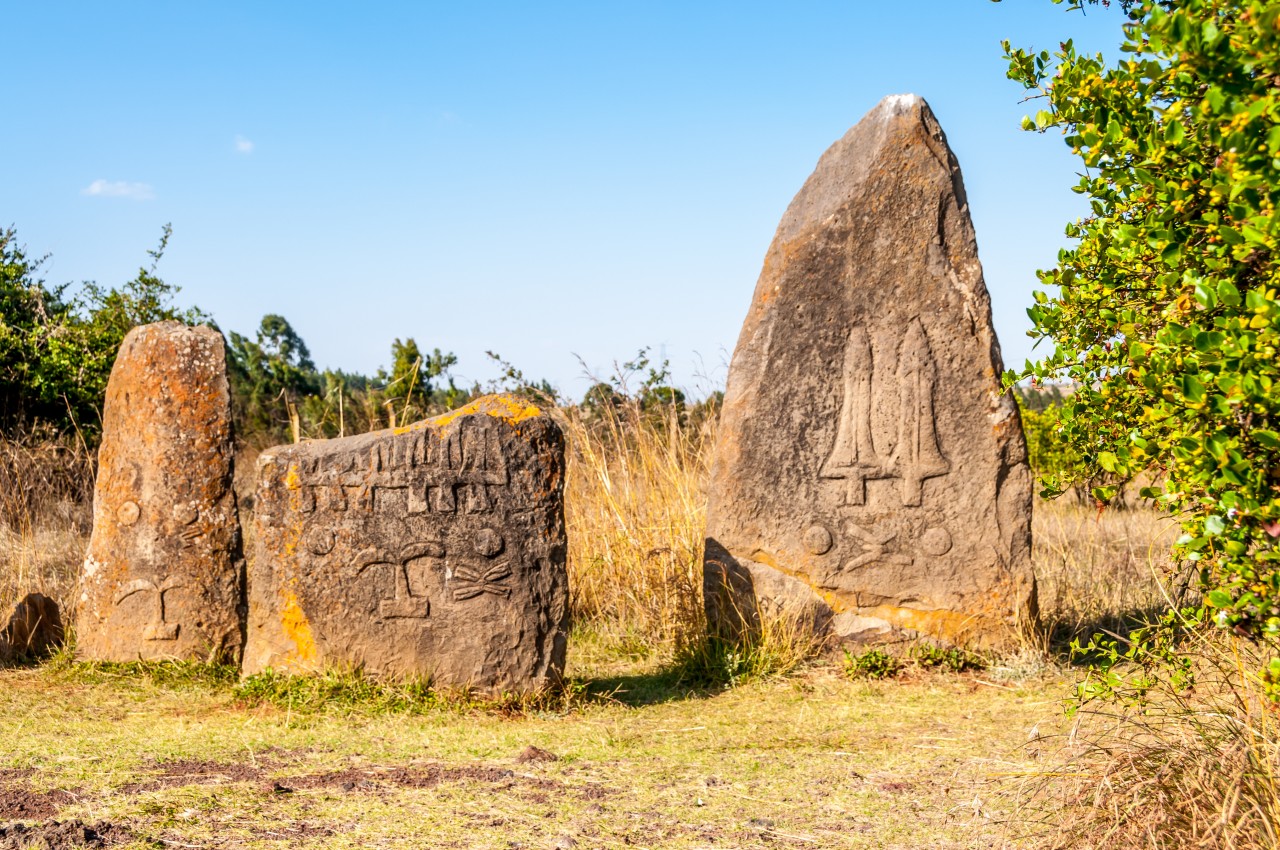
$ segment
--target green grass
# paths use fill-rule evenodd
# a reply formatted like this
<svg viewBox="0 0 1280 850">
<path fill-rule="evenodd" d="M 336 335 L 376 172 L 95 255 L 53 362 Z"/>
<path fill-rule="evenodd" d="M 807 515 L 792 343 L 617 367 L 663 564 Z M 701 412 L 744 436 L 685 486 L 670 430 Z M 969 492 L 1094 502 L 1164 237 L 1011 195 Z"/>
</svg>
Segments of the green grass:
<svg viewBox="0 0 1280 850">
<path fill-rule="evenodd" d="M 57 801 L 53 817 L 124 825 L 137 839 L 131 846 L 552 848 L 556 847 L 989 847 L 1001 834 L 984 802 L 1001 776 L 1027 768 L 1031 755 L 1019 749 L 1033 725 L 1053 722 L 1064 683 L 1052 677 L 1005 684 L 971 674 L 925 673 L 883 682 L 849 681 L 833 666 L 808 666 L 786 677 L 759 678 L 731 689 L 691 687 L 675 666 L 617 659 L 586 641 L 576 659 L 574 698 L 517 707 L 434 696 L 423 688 L 386 686 L 339 674 L 307 682 L 267 676 L 238 683 L 230 671 L 187 665 L 72 665 L 64 662 L 0 671 L 0 769 L 0 810 L 15 788 Z M 520 760 L 531 745 L 555 756 L 553 760 Z"/>
</svg>

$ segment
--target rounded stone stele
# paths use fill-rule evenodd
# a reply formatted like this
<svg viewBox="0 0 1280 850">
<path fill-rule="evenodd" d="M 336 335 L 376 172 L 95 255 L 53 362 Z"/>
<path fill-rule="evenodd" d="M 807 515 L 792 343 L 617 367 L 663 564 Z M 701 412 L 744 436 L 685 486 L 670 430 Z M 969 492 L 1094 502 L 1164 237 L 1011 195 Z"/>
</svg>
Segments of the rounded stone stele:
<svg viewBox="0 0 1280 850">
<path fill-rule="evenodd" d="M 117 519 L 120 524 L 127 527 L 132 526 L 136 523 L 140 516 L 140 506 L 135 502 L 131 500 L 123 503 L 118 509 L 116 513 Z"/>
<path fill-rule="evenodd" d="M 814 524 L 806 530 L 803 541 L 807 550 L 814 555 L 821 555 L 830 551 L 834 544 L 831 532 L 824 526 L 820 524 Z"/>
<path fill-rule="evenodd" d="M 243 596 L 240 536 L 233 482 L 234 441 L 224 338 L 210 327 L 189 327 L 175 321 L 134 327 L 121 342 L 106 389 L 94 497 L 94 525 L 81 573 L 81 589 L 74 614 L 78 659 L 121 662 L 168 659 L 237 661 L 241 656 Z"/>
</svg>

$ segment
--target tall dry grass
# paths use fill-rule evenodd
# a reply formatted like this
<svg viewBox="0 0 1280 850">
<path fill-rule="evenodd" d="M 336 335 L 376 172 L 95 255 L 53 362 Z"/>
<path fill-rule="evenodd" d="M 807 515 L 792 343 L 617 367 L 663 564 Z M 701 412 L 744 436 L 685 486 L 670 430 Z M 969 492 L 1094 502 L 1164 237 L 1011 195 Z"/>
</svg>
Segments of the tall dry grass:
<svg viewBox="0 0 1280 850">
<path fill-rule="evenodd" d="M 1042 621 L 1052 645 L 1065 646 L 1071 639 L 1086 637 L 1099 629 L 1120 630 L 1135 617 L 1149 616 L 1167 607 L 1162 582 L 1169 571 L 1170 548 L 1180 531 L 1172 518 L 1147 507 L 1097 509 L 1065 498 L 1051 501 L 1036 498 L 1033 516 L 1033 565 L 1037 583 Z"/>
<path fill-rule="evenodd" d="M 1195 633 L 1181 650 L 1195 670 L 1195 686 L 1187 687 L 1165 680 L 1138 703 L 1105 702 L 1089 704 L 1080 710 L 1067 735 L 1031 742 L 1046 765 L 1011 788 L 1017 817 L 1014 829 L 1026 847 L 1097 850 L 1112 848 L 1255 850 L 1280 847 L 1280 716 L 1257 674 L 1269 654 L 1232 634 L 1212 630 Z"/>
<path fill-rule="evenodd" d="M 15 602 L 30 591 L 40 592 L 54 599 L 64 611 L 69 605 L 90 531 L 94 467 L 94 457 L 77 439 L 41 433 L 29 433 L 0 438 L 0 616 L 7 616 Z"/>
<path fill-rule="evenodd" d="M 645 411 L 632 401 L 598 411 L 566 407 L 556 413 L 566 431 L 569 452 L 565 510 L 569 544 L 568 562 L 574 622 L 603 636 L 618 649 L 644 655 L 681 648 L 706 631 L 701 599 L 706 480 L 714 434 L 714 419 L 685 423 L 674 407 Z"/>
<path fill-rule="evenodd" d="M 1249 850 L 1280 847 L 1280 708 L 1269 698 L 1258 674 L 1270 657 L 1266 649 L 1215 629 L 1190 628 L 1177 654 L 1194 670 L 1194 684 L 1186 687 L 1171 668 L 1157 671 L 1158 684 L 1140 700 L 1098 700 L 1079 706 L 1068 734 L 1028 743 L 1044 766 L 1006 789 L 1016 814 L 1012 827 L 1020 846 L 1050 848 L 1212 848 L 1216 850 Z M 1124 638 L 1134 626 L 1158 618 L 1187 589 L 1170 558 L 1170 546 L 1180 531 L 1174 519 L 1148 508 L 1097 511 L 1078 504 L 1039 501 L 1036 505 L 1034 557 L 1046 626 L 1056 647 L 1103 631 Z"/>
</svg>

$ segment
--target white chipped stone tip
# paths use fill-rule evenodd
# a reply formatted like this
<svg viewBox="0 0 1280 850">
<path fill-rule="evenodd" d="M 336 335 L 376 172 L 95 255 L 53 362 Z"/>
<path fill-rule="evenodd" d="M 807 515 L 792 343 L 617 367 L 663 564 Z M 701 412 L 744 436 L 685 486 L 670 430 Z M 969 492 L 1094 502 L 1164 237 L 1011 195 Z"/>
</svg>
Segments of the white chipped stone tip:
<svg viewBox="0 0 1280 850">
<path fill-rule="evenodd" d="M 914 93 L 888 95 L 881 101 L 881 105 L 889 115 L 897 115 L 905 113 L 915 108 L 923 102 L 922 98 Z"/>
</svg>

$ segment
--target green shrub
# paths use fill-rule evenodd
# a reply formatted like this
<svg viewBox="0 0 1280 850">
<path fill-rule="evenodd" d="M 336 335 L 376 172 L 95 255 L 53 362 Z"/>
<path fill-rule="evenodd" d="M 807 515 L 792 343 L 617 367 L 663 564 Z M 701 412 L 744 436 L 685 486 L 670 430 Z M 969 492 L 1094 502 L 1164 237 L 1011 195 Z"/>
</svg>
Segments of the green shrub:
<svg viewBox="0 0 1280 850">
<path fill-rule="evenodd" d="M 982 657 L 958 647 L 942 647 L 935 644 L 920 644 L 911 649 L 910 658 L 919 667 L 927 669 L 943 669 L 953 672 L 961 672 L 986 669 L 988 665 Z"/>
<path fill-rule="evenodd" d="M 852 679 L 868 679 L 877 680 L 895 677 L 905 666 L 902 660 L 878 648 L 871 648 L 857 654 L 851 653 L 848 649 L 844 650 L 843 670 L 846 676 Z"/>
<path fill-rule="evenodd" d="M 1175 624 L 1207 621 L 1274 645 L 1280 634 L 1280 370 L 1280 268 L 1275 260 L 1280 234 L 1280 4 L 1258 0 L 1141 0 L 1128 5 L 1121 61 L 1079 54 L 1069 40 L 1055 55 L 1005 47 L 1012 77 L 1045 103 L 1023 126 L 1042 132 L 1056 127 L 1085 167 L 1077 190 L 1091 201 L 1089 214 L 1066 229 L 1074 244 L 1060 252 L 1057 267 L 1039 274 L 1050 291 L 1035 293 L 1032 335 L 1054 343 L 1053 354 L 1006 379 L 1072 380 L 1078 389 L 1059 409 L 1058 435 L 1079 461 L 1045 482 L 1052 491 L 1105 472 L 1125 479 L 1147 470 L 1160 472 L 1162 485 L 1143 492 L 1180 518 L 1185 533 L 1175 546 L 1176 557 L 1196 565 L 1201 593 L 1197 604 L 1166 622 L 1163 636 L 1150 631 L 1101 645 L 1116 660 L 1153 650 L 1176 662 L 1177 653 L 1167 634 Z M 1091 492 L 1103 504 L 1116 495 L 1116 485 L 1102 483 Z"/>
</svg>

